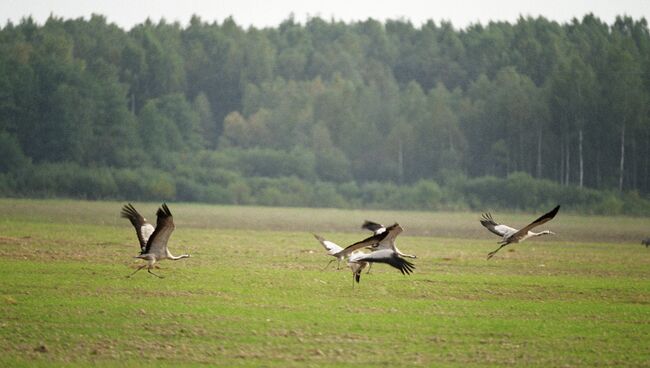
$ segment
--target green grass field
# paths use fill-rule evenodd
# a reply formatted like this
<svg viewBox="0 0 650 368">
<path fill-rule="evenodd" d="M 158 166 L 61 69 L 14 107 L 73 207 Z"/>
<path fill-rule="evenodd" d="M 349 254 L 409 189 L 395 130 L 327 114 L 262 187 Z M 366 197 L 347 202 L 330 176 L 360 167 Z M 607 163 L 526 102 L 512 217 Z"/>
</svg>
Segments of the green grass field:
<svg viewBox="0 0 650 368">
<path fill-rule="evenodd" d="M 120 202 L 50 201 L 0 199 L 0 366 L 167 366 L 190 365 L 251 366 L 530 366 L 545 367 L 650 366 L 650 250 L 639 244 L 642 237 L 650 236 L 649 219 L 585 217 L 562 212 L 545 227 L 558 235 L 506 247 L 488 262 L 485 258 L 499 240 L 478 224 L 479 213 L 442 213 L 215 206 L 170 203 L 177 229 L 169 242 L 173 254 L 192 253 L 191 259 L 162 262 L 157 273 L 166 276 L 161 280 L 141 271 L 132 278 L 125 278 L 140 263 L 131 257 L 139 253 L 134 231 L 127 220 L 119 218 Z M 418 254 L 415 273 L 407 277 L 385 265 L 376 265 L 353 289 L 350 269 L 322 269 L 330 259 L 311 235 L 313 231 L 344 246 L 369 235 L 358 227 L 364 219 L 403 224 L 405 231 L 397 241 L 404 252 Z M 496 220 L 520 227 L 540 214 L 493 214 Z M 158 203 L 133 203 L 151 221 Z"/>
</svg>

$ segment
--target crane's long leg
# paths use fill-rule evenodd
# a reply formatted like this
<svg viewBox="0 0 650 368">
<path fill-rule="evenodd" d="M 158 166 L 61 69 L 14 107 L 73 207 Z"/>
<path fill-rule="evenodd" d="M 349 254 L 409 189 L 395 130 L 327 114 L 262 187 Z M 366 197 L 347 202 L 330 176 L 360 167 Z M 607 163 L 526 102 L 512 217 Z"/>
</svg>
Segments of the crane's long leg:
<svg viewBox="0 0 650 368">
<path fill-rule="evenodd" d="M 151 271 L 150 267 L 148 270 L 148 274 L 149 273 L 159 278 L 163 278 L 165 277 L 156 274 L 152 272 Z"/>
<path fill-rule="evenodd" d="M 505 247 L 508 243 L 506 243 L 501 245 L 500 246 L 500 247 L 496 249 L 496 250 L 489 253 L 488 254 L 487 258 L 488 260 L 492 258 L 501 248 Z"/>
<path fill-rule="evenodd" d="M 369 262 L 369 267 L 367 273 L 368 274 L 369 274 L 373 264 L 372 262 Z"/>
<path fill-rule="evenodd" d="M 335 259 L 332 259 L 322 270 L 322 271 L 326 269 L 327 269 L 327 268 L 331 263 L 335 261 Z"/>
<path fill-rule="evenodd" d="M 128 278 L 129 278 L 142 269 L 148 265 L 146 264 L 145 264 L 141 266 L 136 269 L 136 272 L 135 270 L 132 274 L 125 276 Z"/>
</svg>

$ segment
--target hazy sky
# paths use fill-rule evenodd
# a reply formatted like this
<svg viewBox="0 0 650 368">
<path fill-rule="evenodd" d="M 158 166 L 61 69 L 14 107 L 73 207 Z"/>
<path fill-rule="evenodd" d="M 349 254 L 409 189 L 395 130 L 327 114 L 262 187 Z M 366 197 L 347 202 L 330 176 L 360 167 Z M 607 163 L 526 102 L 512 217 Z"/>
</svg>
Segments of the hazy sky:
<svg viewBox="0 0 650 368">
<path fill-rule="evenodd" d="M 237 23 L 246 27 L 252 25 L 258 27 L 275 26 L 293 13 L 296 20 L 302 22 L 308 17 L 319 16 L 323 18 L 350 21 L 372 18 L 379 20 L 402 18 L 411 20 L 416 26 L 429 19 L 450 21 L 458 28 L 463 28 L 472 23 L 486 23 L 491 20 L 498 20 L 514 22 L 520 15 L 541 16 L 563 23 L 591 12 L 611 25 L 616 15 L 629 15 L 636 19 L 643 17 L 650 20 L 650 0 L 463 0 L 395 0 L 391 1 L 379 0 L 322 0 L 318 1 L 298 0 L 265 1 L 261 0 L 187 0 L 181 1 L 157 0 L 0 0 L 0 26 L 4 26 L 9 19 L 16 24 L 24 17 L 30 15 L 41 25 L 50 14 L 65 18 L 89 17 L 92 13 L 105 15 L 109 21 L 127 29 L 149 17 L 154 21 L 164 18 L 168 21 L 178 21 L 185 26 L 192 14 L 197 14 L 205 21 L 220 21 L 229 16 L 233 16 Z"/>
</svg>

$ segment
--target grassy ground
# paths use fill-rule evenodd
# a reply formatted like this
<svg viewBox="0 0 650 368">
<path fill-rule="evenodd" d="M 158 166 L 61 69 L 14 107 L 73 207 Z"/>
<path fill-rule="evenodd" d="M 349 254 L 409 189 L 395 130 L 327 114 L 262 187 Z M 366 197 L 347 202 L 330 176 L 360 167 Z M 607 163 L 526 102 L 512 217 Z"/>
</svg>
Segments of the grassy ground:
<svg viewBox="0 0 650 368">
<path fill-rule="evenodd" d="M 502 365 L 547 367 L 650 366 L 650 250 L 638 244 L 641 238 L 650 235 L 647 219 L 573 216 L 562 212 L 547 227 L 559 235 L 506 247 L 488 262 L 485 254 L 496 247 L 497 238 L 478 225 L 479 213 L 442 213 L 230 207 L 170 204 L 177 227 L 169 245 L 174 254 L 189 252 L 192 258 L 161 264 L 162 281 L 142 271 L 130 279 L 125 278 L 138 263 L 135 235 L 128 221 L 119 218 L 120 202 L 2 200 L 0 207 L 0 366 L 96 365 L 101 366 L 149 366 L 203 365 L 242 366 L 491 366 Z M 357 227 L 365 218 L 389 223 L 397 220 L 405 229 L 398 242 L 404 252 L 417 254 L 415 274 L 407 276 L 380 264 L 353 289 L 349 269 L 320 271 L 329 260 L 310 233 L 315 231 L 344 246 L 367 235 Z M 520 227 L 539 214 L 493 214 L 496 219 Z M 135 204 L 139 211 L 151 220 L 158 203 Z"/>
</svg>

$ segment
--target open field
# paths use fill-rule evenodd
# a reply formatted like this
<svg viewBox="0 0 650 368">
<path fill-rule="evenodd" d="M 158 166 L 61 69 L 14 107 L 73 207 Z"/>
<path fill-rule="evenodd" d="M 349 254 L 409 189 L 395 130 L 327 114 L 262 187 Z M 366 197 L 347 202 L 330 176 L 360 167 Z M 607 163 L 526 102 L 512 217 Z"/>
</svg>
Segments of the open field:
<svg viewBox="0 0 650 368">
<path fill-rule="evenodd" d="M 169 243 L 172 254 L 191 253 L 193 257 L 175 262 L 164 261 L 156 272 L 167 278 L 160 280 L 144 272 L 125 278 L 139 262 L 132 258 L 138 251 L 134 232 L 127 220 L 119 218 L 120 202 L 0 200 L 0 366 L 98 365 L 103 366 L 171 366 L 182 365 L 263 366 L 534 366 L 543 367 L 650 366 L 650 250 L 639 244 L 641 238 L 650 236 L 650 219 L 584 217 L 561 212 L 546 227 L 559 235 L 506 247 L 488 262 L 485 253 L 496 248 L 497 238 L 478 225 L 479 213 L 442 213 L 214 206 L 170 203 L 177 228 Z M 315 232 L 344 246 L 368 235 L 357 227 L 365 218 L 390 223 L 397 220 L 406 230 L 398 239 L 401 250 L 418 255 L 415 273 L 407 277 L 384 265 L 376 265 L 353 290 L 349 269 L 320 271 L 329 260 L 310 233 Z M 520 227 L 540 214 L 493 214 L 496 220 Z M 133 204 L 151 222 L 158 203 Z"/>
</svg>

